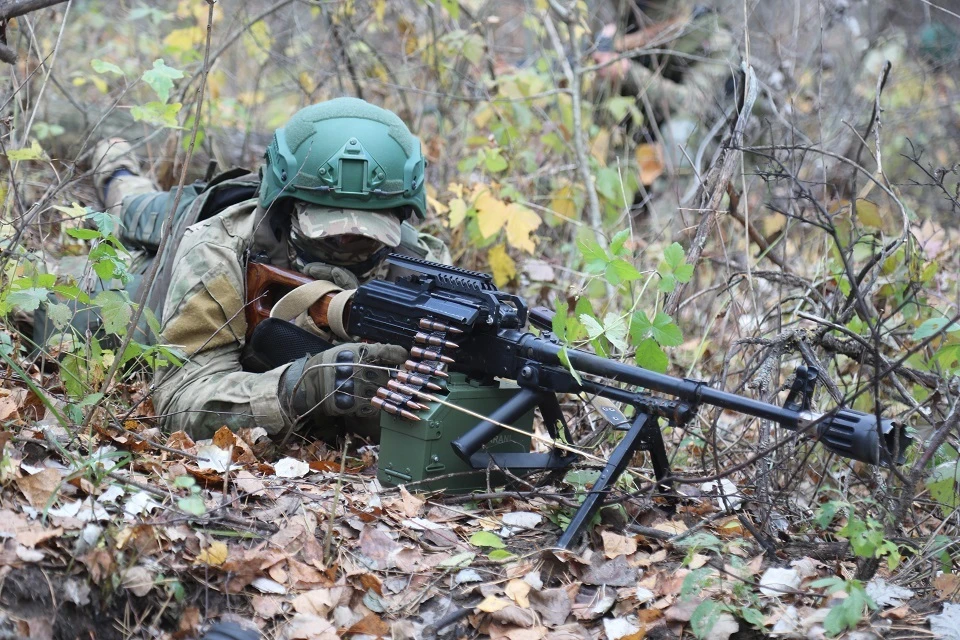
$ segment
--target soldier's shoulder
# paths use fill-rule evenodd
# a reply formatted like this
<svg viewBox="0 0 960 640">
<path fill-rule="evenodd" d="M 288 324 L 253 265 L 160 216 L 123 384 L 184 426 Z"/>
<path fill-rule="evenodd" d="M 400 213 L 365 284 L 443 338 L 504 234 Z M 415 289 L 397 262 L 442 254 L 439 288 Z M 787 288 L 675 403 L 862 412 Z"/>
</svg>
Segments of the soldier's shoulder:
<svg viewBox="0 0 960 640">
<path fill-rule="evenodd" d="M 214 215 L 187 228 L 184 238 L 185 243 L 188 237 L 192 238 L 194 242 L 206 242 L 221 243 L 230 242 L 240 239 L 252 238 L 256 229 L 257 210 L 258 204 L 257 198 L 252 198 L 228 206 Z"/>
</svg>

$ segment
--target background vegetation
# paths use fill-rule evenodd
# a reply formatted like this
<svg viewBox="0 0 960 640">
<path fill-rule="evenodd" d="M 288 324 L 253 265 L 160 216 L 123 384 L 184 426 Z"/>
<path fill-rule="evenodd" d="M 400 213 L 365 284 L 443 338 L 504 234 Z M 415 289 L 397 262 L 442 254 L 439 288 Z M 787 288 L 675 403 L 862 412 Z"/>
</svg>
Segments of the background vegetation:
<svg viewBox="0 0 960 640">
<path fill-rule="evenodd" d="M 591 35 L 616 15 L 615 3 L 457 0 L 217 2 L 106 2 L 75 0 L 6 22 L 6 43 L 19 55 L 0 87 L 0 308 L 2 503 L 16 527 L 4 552 L 22 584 L 38 565 L 84 584 L 95 605 L 76 619 L 133 636 L 133 626 L 186 634 L 224 611 L 237 611 L 291 637 L 383 632 L 383 627 L 353 628 L 371 616 L 397 634 L 416 633 L 455 603 L 483 601 L 464 625 L 498 637 L 541 637 L 569 625 L 611 637 L 641 637 L 649 628 L 716 638 L 766 633 L 796 617 L 796 633 L 836 635 L 858 627 L 888 636 L 960 616 L 938 603 L 957 597 L 960 323 L 956 216 L 960 207 L 957 91 L 960 20 L 955 2 L 717 2 L 737 42 L 736 82 L 715 119 L 695 120 L 615 91 L 596 74 Z M 119 292 L 89 295 L 82 285 L 91 275 L 125 281 L 136 259 L 115 237 L 115 220 L 98 212 L 87 168 L 93 142 L 110 134 L 131 139 L 162 188 L 203 177 L 208 162 L 256 167 L 270 134 L 299 107 L 341 95 L 355 95 L 394 110 L 420 135 L 428 159 L 431 214 L 424 227 L 448 241 L 458 265 L 492 272 L 498 284 L 567 315 L 560 332 L 572 344 L 769 401 L 781 401 L 796 365 L 813 363 L 824 372 L 817 408 L 842 404 L 904 420 L 917 440 L 903 468 L 881 470 L 843 461 L 768 424 L 706 409 L 687 430 L 667 433 L 673 464 L 690 498 L 672 520 L 652 506 L 640 459 L 587 551 L 554 567 L 527 554 L 550 535 L 537 530 L 506 538 L 503 514 L 516 511 L 561 522 L 590 476 L 575 475 L 548 489 L 495 493 L 460 508 L 463 520 L 404 492 L 372 497 L 360 471 L 372 455 L 302 441 L 278 453 L 250 436 L 206 444 L 160 435 L 151 420 L 148 377 L 132 363 L 177 357 L 174 352 L 125 340 L 137 305 Z M 69 323 L 69 299 L 100 306 L 113 342 L 68 332 L 37 356 L 21 331 L 53 291 L 61 297 L 46 310 L 58 327 Z M 313 518 L 283 569 L 265 560 L 298 508 Z M 568 400 L 581 439 L 606 452 L 613 444 L 590 404 Z M 210 460 L 206 446 L 243 453 L 246 488 Z M 3 589 L 13 624 L 42 624 L 24 603 L 42 596 Z M 573 618 L 550 621 L 552 578 L 569 587 Z M 622 584 L 590 577 L 600 560 L 632 568 Z M 446 559 L 396 561 L 425 540 L 448 551 Z M 411 517 L 454 531 L 446 546 L 409 524 Z M 685 148 L 665 141 L 671 121 L 696 128 Z M 384 586 L 399 575 L 416 576 L 413 601 Z M 277 461 L 286 455 L 310 463 L 313 475 L 288 475 Z M 307 631 L 289 630 L 311 616 L 336 622 Z M 143 493 L 157 508 L 118 508 Z M 100 500 L 113 486 L 125 494 L 121 502 Z M 362 617 L 336 619 L 337 603 Z M 63 613 L 49 632 L 73 628 Z M 710 497 L 718 487 L 741 507 Z M 81 606 L 58 586 L 53 598 Z M 260 561 L 259 574 L 240 568 Z"/>
</svg>

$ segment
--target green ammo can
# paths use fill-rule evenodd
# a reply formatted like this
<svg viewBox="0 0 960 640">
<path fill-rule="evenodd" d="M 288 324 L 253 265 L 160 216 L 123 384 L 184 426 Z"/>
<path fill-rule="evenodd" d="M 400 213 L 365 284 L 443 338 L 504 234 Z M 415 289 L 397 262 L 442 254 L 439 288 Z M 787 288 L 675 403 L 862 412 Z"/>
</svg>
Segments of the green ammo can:
<svg viewBox="0 0 960 640">
<path fill-rule="evenodd" d="M 473 469 L 456 455 L 450 443 L 477 425 L 481 421 L 474 415 L 488 416 L 520 390 L 514 383 L 481 384 L 460 374 L 451 373 L 446 385 L 449 393 L 440 397 L 446 402 L 466 409 L 476 414 L 472 415 L 439 403 L 428 403 L 428 409 L 417 414 L 422 419 L 418 422 L 411 422 L 380 411 L 380 444 L 378 470 L 378 479 L 383 487 L 416 482 L 416 490 L 443 490 L 449 493 L 462 493 L 485 488 L 487 484 L 487 471 Z M 485 447 L 486 452 L 530 452 L 531 437 L 505 430 Z M 528 432 L 533 432 L 533 410 L 511 425 Z M 502 484 L 503 474 L 491 472 L 491 482 Z M 443 478 L 430 483 L 431 478 Z"/>
</svg>

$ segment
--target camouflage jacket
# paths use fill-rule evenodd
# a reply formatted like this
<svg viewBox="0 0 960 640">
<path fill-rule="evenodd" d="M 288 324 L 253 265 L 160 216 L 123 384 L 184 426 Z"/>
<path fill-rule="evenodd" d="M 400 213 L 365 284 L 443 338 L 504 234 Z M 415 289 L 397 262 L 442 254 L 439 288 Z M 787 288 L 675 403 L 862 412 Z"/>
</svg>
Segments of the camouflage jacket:
<svg viewBox="0 0 960 640">
<path fill-rule="evenodd" d="M 169 366 L 158 370 L 155 376 L 154 400 L 164 430 L 183 430 L 198 438 L 209 437 L 224 424 L 230 428 L 262 427 L 271 435 L 285 432 L 294 425 L 295 417 L 286 415 L 279 400 L 279 383 L 288 364 L 260 374 L 242 371 L 241 358 L 246 336 L 245 299 L 245 264 L 249 255 L 266 256 L 271 265 L 290 268 L 285 236 L 278 237 L 255 198 L 232 205 L 212 217 L 186 228 L 172 263 L 169 286 L 162 309 L 162 341 L 180 348 L 188 357 L 182 367 Z M 427 235 L 414 233 L 414 240 L 428 259 L 449 262 L 449 255 L 442 243 Z"/>
</svg>

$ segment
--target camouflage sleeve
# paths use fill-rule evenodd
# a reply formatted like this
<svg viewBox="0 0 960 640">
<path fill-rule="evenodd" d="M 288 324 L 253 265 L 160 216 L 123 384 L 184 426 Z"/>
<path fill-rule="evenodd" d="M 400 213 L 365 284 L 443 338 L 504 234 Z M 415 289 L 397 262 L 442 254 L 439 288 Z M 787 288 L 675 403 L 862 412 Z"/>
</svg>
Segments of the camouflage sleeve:
<svg viewBox="0 0 960 640">
<path fill-rule="evenodd" d="M 197 438 L 211 437 L 218 428 L 225 425 L 232 429 L 260 426 L 273 435 L 291 427 L 291 422 L 281 407 L 278 390 L 281 377 L 288 365 L 261 374 L 242 372 L 240 361 L 246 330 L 244 311 L 244 277 L 241 260 L 245 244 L 244 235 L 218 217 L 188 228 L 178 249 L 170 287 L 163 308 L 162 340 L 183 350 L 188 359 L 182 367 L 160 368 L 155 375 L 155 400 L 162 427 L 167 431 L 183 430 Z"/>
<path fill-rule="evenodd" d="M 731 59 L 736 51 L 733 35 L 725 27 L 714 22 L 714 28 L 708 29 L 699 24 L 693 35 L 705 34 L 691 53 L 692 58 L 681 82 L 671 80 L 636 61 L 631 61 L 630 68 L 623 80 L 623 89 L 630 95 L 644 95 L 655 104 L 666 104 L 673 115 L 683 113 L 697 117 L 704 116 L 721 104 L 727 81 L 736 67 Z"/>
</svg>

